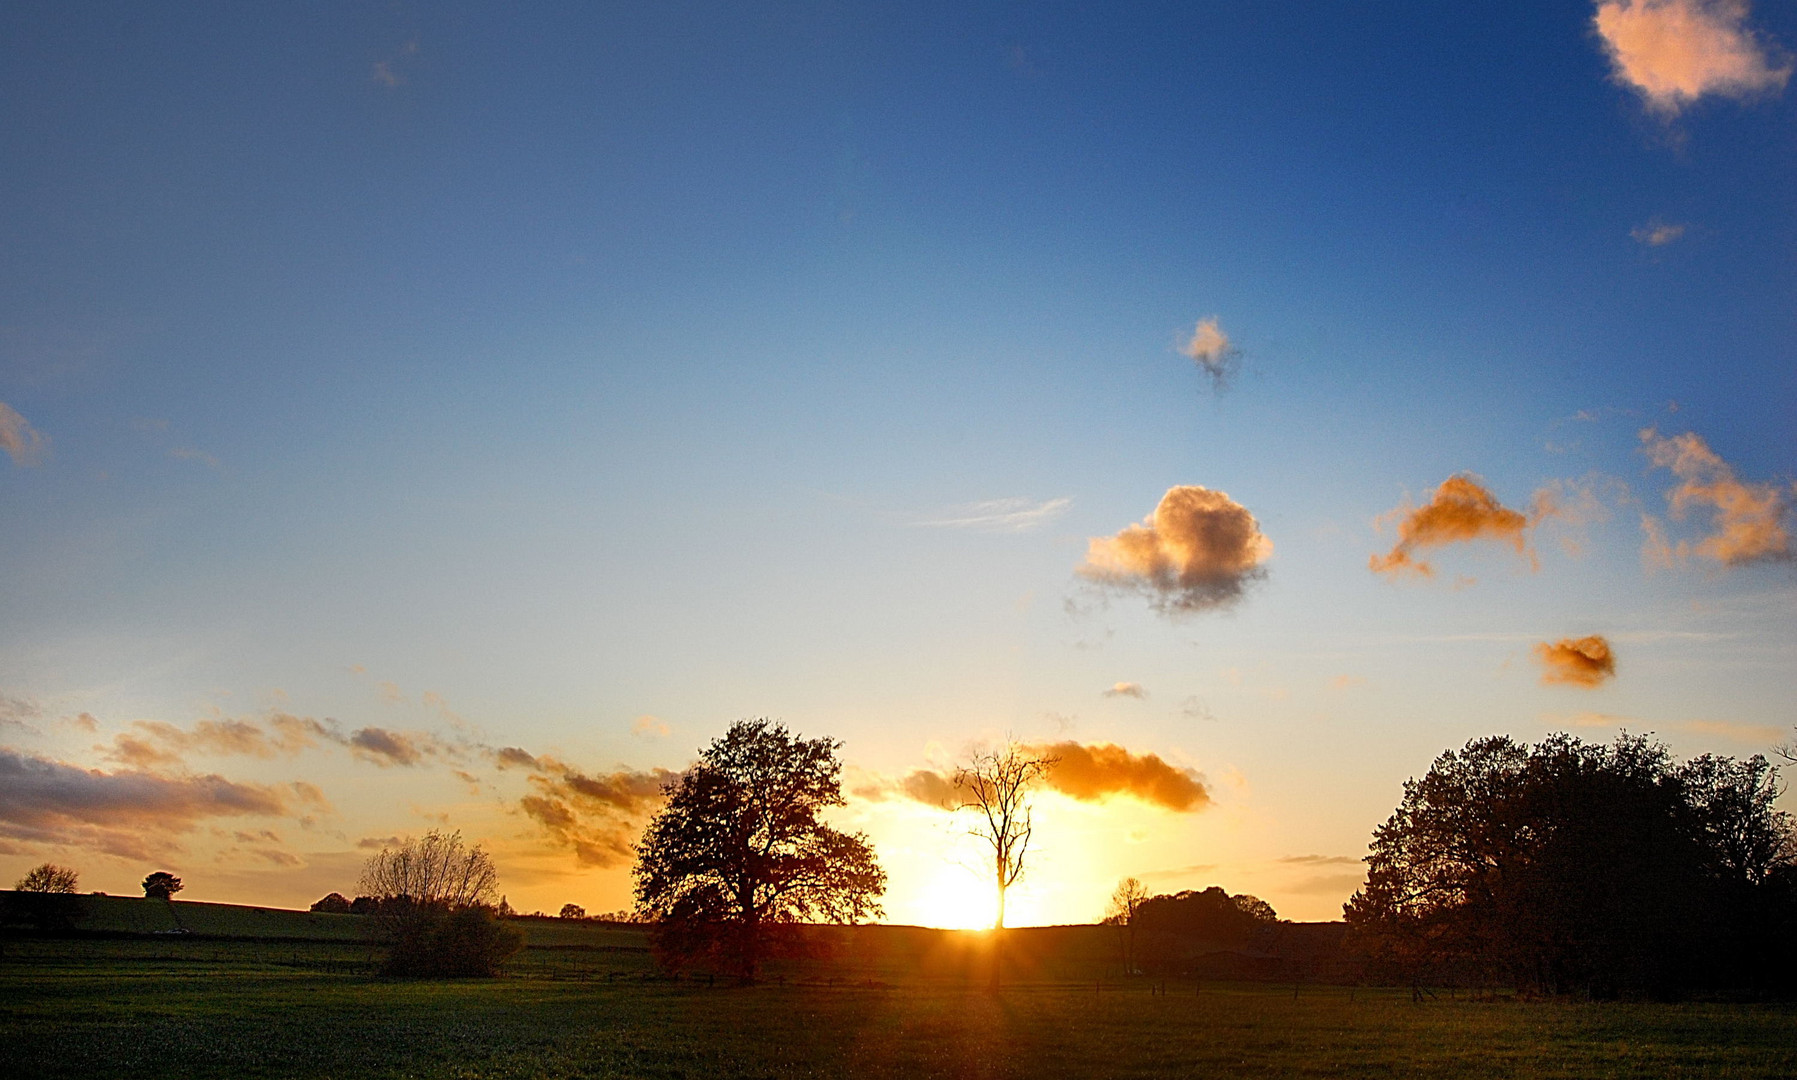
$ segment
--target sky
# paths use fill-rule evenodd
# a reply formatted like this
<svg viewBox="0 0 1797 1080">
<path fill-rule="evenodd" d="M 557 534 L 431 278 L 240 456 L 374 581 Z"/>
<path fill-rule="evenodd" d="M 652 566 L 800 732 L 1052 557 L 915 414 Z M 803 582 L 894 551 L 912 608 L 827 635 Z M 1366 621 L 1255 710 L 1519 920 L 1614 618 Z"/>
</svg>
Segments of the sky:
<svg viewBox="0 0 1797 1080">
<path fill-rule="evenodd" d="M 1786 0 L 1568 0 L 1500 4 L 611 4 L 5 5 L 0 24 L 0 878 L 47 860 L 78 868 L 83 888 L 130 894 L 152 869 L 180 874 L 192 899 L 293 906 L 354 887 L 362 861 L 393 839 L 452 828 L 492 852 L 514 908 L 627 907 L 631 846 L 666 783 L 736 719 L 770 716 L 801 736 L 839 739 L 846 802 L 829 819 L 867 834 L 889 875 L 888 920 L 971 927 L 991 917 L 976 838 L 935 800 L 958 760 L 1007 739 L 1056 755 L 1010 924 L 1093 921 L 1122 876 L 1162 893 L 1221 884 L 1298 919 L 1339 918 L 1372 832 L 1436 755 L 1480 736 L 1653 734 L 1680 755 L 1772 753 L 1797 723 L 1797 486 L 1797 6 Z"/>
</svg>

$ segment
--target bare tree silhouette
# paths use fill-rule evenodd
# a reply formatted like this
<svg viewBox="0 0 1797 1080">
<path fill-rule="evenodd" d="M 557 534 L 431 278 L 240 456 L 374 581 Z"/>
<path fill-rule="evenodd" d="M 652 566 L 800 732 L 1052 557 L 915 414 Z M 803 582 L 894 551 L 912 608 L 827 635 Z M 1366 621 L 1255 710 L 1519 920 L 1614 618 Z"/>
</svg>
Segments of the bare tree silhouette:
<svg viewBox="0 0 1797 1080">
<path fill-rule="evenodd" d="M 1000 748 L 975 751 L 967 763 L 957 767 L 952 781 L 962 800 L 956 809 L 976 815 L 970 833 L 988 843 L 992 849 L 996 904 L 995 909 L 991 986 L 997 989 L 1001 976 L 1007 891 L 1022 877 L 1033 832 L 1031 792 L 1059 760 L 1055 757 L 1037 754 L 1010 738 Z"/>
</svg>

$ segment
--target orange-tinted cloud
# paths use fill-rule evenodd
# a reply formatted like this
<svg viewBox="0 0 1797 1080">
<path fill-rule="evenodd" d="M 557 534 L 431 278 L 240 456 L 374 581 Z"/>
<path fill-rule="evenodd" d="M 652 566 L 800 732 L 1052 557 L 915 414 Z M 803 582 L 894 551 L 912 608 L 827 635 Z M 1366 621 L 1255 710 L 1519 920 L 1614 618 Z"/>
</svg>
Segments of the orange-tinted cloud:
<svg viewBox="0 0 1797 1080">
<path fill-rule="evenodd" d="M 1599 0 L 1593 22 L 1612 64 L 1615 79 L 1640 94 L 1651 109 L 1669 118 L 1707 94 L 1743 99 L 1783 89 L 1794 68 L 1782 48 L 1747 26 L 1748 0 Z"/>
<path fill-rule="evenodd" d="M 1615 656 L 1607 640 L 1603 636 L 1593 635 L 1577 639 L 1562 639 L 1556 643 L 1538 643 L 1533 648 L 1534 655 L 1543 668 L 1542 683 L 1573 686 L 1583 688 L 1595 688 L 1615 676 Z"/>
<path fill-rule="evenodd" d="M 324 740 L 340 739 L 330 727 L 310 718 L 274 713 L 266 726 L 238 719 L 201 720 L 188 731 L 162 721 L 134 721 L 129 731 L 116 736 L 105 757 L 137 769 L 181 763 L 190 752 L 215 756 L 250 756 L 264 759 L 295 754 Z"/>
<path fill-rule="evenodd" d="M 1147 697 L 1147 692 L 1140 684 L 1132 682 L 1117 682 L 1111 687 L 1102 692 L 1102 696 L 1111 697 L 1123 696 L 1141 699 Z"/>
<path fill-rule="evenodd" d="M 1233 346 L 1228 336 L 1220 329 L 1218 317 L 1212 316 L 1201 320 L 1197 323 L 1191 336 L 1178 350 L 1193 361 L 1210 380 L 1213 389 L 1224 390 L 1234 373 L 1241 351 Z"/>
<path fill-rule="evenodd" d="M 1176 767 L 1154 754 L 1137 755 L 1120 746 L 1106 743 L 1088 744 L 1066 741 L 1021 747 L 1029 755 L 1055 758 L 1056 762 L 1043 781 L 1046 786 L 1072 798 L 1090 802 L 1124 795 L 1174 812 L 1193 812 L 1204 809 L 1212 801 L 1203 777 L 1192 770 Z M 858 788 L 854 794 L 877 801 L 896 794 L 933 807 L 952 808 L 964 801 L 951 776 L 926 768 L 912 771 L 898 781 Z"/>
<path fill-rule="evenodd" d="M 1211 797 L 1202 777 L 1194 771 L 1173 766 L 1154 754 L 1135 755 L 1123 747 L 1107 743 L 1089 744 L 1066 741 L 1029 747 L 1030 752 L 1058 759 L 1046 778 L 1049 787 L 1081 801 L 1095 801 L 1122 794 L 1176 812 L 1194 812 L 1209 806 Z"/>
<path fill-rule="evenodd" d="M 547 757 L 538 757 L 530 783 L 536 792 L 521 798 L 518 806 L 558 844 L 573 851 L 579 863 L 600 868 L 626 864 L 633 856 L 632 844 L 652 812 L 662 804 L 664 787 L 677 779 L 679 774 L 661 768 L 646 772 L 619 770 L 610 774 L 590 775 Z"/>
<path fill-rule="evenodd" d="M 1666 495 L 1673 519 L 1683 519 L 1695 512 L 1708 515 L 1710 532 L 1695 543 L 1685 540 L 1670 542 L 1660 522 L 1646 514 L 1642 526 L 1647 535 L 1644 554 L 1650 563 L 1664 565 L 1696 555 L 1733 567 L 1757 562 L 1790 560 L 1794 554 L 1787 520 L 1792 509 L 1791 492 L 1779 484 L 1745 482 L 1693 432 L 1664 438 L 1650 427 L 1640 432 L 1644 452 L 1656 466 L 1670 469 L 1681 482 Z"/>
<path fill-rule="evenodd" d="M 1544 490 L 1536 493 L 1534 505 L 1529 515 L 1503 506 L 1475 475 L 1458 474 L 1445 480 L 1423 506 L 1403 506 L 1385 516 L 1397 519 L 1399 541 L 1387 555 L 1372 555 L 1368 566 L 1373 572 L 1399 576 L 1408 572 L 1432 578 L 1434 565 L 1417 557 L 1417 552 L 1450 544 L 1487 539 L 1509 544 L 1520 554 L 1528 554 L 1527 532 L 1542 520 L 1559 512 L 1550 491 Z"/>
<path fill-rule="evenodd" d="M 0 837 L 30 842 L 85 847 L 129 858 L 150 858 L 171 848 L 168 837 L 193 830 L 198 823 L 211 817 L 284 816 L 293 801 L 309 801 L 309 793 L 281 787 L 232 782 L 218 775 L 167 777 L 141 770 L 100 771 L 0 748 Z"/>
<path fill-rule="evenodd" d="M 1126 528 L 1115 536 L 1091 539 L 1086 560 L 1077 570 L 1080 575 L 1099 584 L 1143 593 L 1161 613 L 1177 615 L 1226 606 L 1240 599 L 1248 584 L 1265 576 L 1264 563 L 1272 554 L 1273 544 L 1260 530 L 1253 515 L 1223 492 L 1196 486 L 1178 486 L 1168 490 L 1147 522 Z"/>
<path fill-rule="evenodd" d="M 47 448 L 48 440 L 31 426 L 18 412 L 4 402 L 0 402 L 0 450 L 4 450 L 11 458 L 15 465 L 28 466 L 39 464 Z"/>
</svg>

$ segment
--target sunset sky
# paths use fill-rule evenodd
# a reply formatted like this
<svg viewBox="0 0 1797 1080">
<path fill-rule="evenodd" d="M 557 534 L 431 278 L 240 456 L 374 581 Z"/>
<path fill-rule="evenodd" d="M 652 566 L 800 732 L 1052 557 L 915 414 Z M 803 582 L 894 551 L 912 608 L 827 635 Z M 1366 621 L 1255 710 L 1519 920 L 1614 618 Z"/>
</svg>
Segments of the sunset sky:
<svg viewBox="0 0 1797 1080">
<path fill-rule="evenodd" d="M 971 840 L 931 793 L 972 745 L 1009 736 L 1060 754 L 1010 923 L 1092 921 L 1124 874 L 1160 893 L 1219 884 L 1300 919 L 1338 918 L 1372 831 L 1436 754 L 1480 735 L 1655 733 L 1681 755 L 1769 753 L 1797 723 L 1797 88 L 1797 5 L 1784 0 L 1568 0 L 1495 4 L 687 4 L 5 5 L 0 35 L 0 886 L 45 859 L 78 867 L 83 888 L 130 894 L 157 868 L 183 876 L 186 898 L 295 906 L 343 890 L 384 839 L 449 827 L 488 845 L 515 908 L 614 910 L 629 903 L 629 848 L 661 785 L 736 718 L 763 716 L 840 741 L 848 803 L 832 820 L 869 834 L 890 876 L 889 920 L 973 926 L 990 916 Z"/>
</svg>

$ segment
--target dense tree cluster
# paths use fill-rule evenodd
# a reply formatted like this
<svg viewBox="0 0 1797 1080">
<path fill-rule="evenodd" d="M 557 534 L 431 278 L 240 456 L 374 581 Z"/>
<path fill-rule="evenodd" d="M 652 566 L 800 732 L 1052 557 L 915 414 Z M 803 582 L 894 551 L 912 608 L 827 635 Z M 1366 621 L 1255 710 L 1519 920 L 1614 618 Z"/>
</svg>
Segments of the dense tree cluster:
<svg viewBox="0 0 1797 1080">
<path fill-rule="evenodd" d="M 1280 921 L 1274 909 L 1264 901 L 1247 894 L 1231 894 L 1213 885 L 1205 890 L 1112 899 L 1114 903 L 1128 902 L 1129 911 L 1115 913 L 1110 920 L 1124 930 L 1127 944 L 1126 963 L 1131 969 L 1154 974 L 1184 973 L 1195 969 L 1206 954 L 1250 949 L 1263 944 Z"/>
<path fill-rule="evenodd" d="M 1479 739 L 1439 757 L 1425 776 L 1407 782 L 1399 808 L 1374 834 L 1366 883 L 1345 908 L 1353 942 L 1386 975 L 1415 982 L 1456 979 L 1591 996 L 1674 996 L 1705 988 L 1765 992 L 1789 988 L 1797 850 L 1791 817 L 1773 807 L 1780 790 L 1776 771 L 1759 755 L 1743 760 L 1706 755 L 1679 765 L 1664 745 L 1627 735 L 1604 747 L 1561 734 L 1532 746 L 1502 736 Z"/>
<path fill-rule="evenodd" d="M 669 788 L 666 806 L 649 824 L 639 845 L 635 876 L 637 911 L 655 924 L 654 939 L 663 961 L 674 966 L 702 964 L 753 978 L 764 955 L 796 937 L 782 931 L 806 921 L 851 922 L 877 914 L 886 878 L 864 836 L 840 832 L 819 820 L 822 810 L 844 804 L 834 739 L 802 739 L 766 719 L 739 721 L 701 753 L 699 760 Z"/>
</svg>

